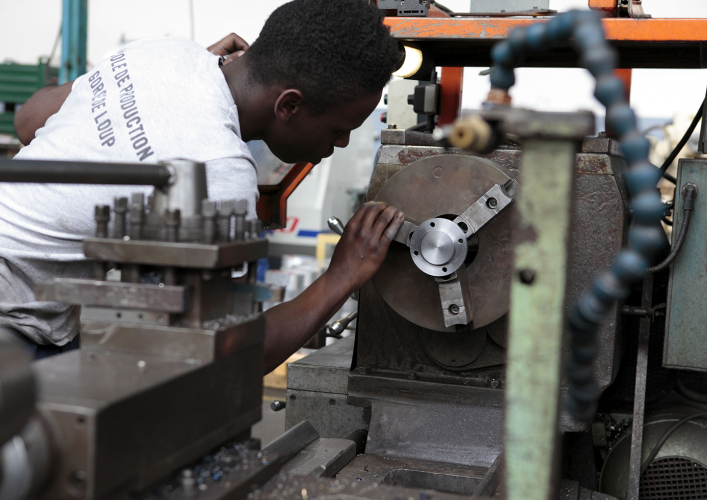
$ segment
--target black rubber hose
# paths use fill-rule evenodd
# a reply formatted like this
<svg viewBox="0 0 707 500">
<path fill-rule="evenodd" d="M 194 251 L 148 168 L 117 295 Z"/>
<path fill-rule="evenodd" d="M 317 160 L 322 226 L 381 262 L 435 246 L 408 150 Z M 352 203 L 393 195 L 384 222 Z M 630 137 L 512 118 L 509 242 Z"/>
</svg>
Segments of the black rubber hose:
<svg viewBox="0 0 707 500">
<path fill-rule="evenodd" d="M 683 191 L 684 197 L 683 206 L 684 218 L 676 241 L 666 259 L 662 262 L 648 269 L 648 272 L 655 273 L 663 270 L 670 266 L 678 256 L 684 244 L 687 235 L 692 213 L 694 209 L 695 201 L 697 194 L 697 189 L 695 185 L 691 184 L 687 184 Z"/>
<path fill-rule="evenodd" d="M 662 177 L 674 184 L 677 184 L 677 181 L 675 177 L 670 174 L 666 172 L 662 172 Z"/>
<path fill-rule="evenodd" d="M 595 11 L 572 11 L 555 16 L 550 21 L 517 28 L 510 33 L 507 39 L 495 45 L 491 53 L 493 65 L 490 75 L 493 101 L 503 103 L 515 81 L 514 68 L 522 65 L 526 56 L 539 53 L 553 46 L 570 43 L 580 55 L 582 65 L 590 71 L 597 81 L 595 96 L 607 109 L 606 126 L 620 137 L 622 152 L 630 167 L 623 179 L 631 196 L 632 223 L 628 235 L 628 246 L 617 255 L 611 268 L 599 274 L 594 280 L 591 287 L 579 298 L 569 312 L 568 319 L 570 334 L 570 359 L 567 364 L 566 377 L 569 385 L 566 406 L 575 419 L 585 422 L 591 422 L 596 412 L 600 389 L 594 375 L 594 363 L 600 348 L 599 327 L 617 300 L 624 300 L 629 296 L 634 285 L 642 280 L 656 251 L 662 247 L 664 234 L 659 223 L 665 212 L 665 207 L 655 187 L 661 176 L 660 170 L 648 162 L 649 142 L 636 128 L 636 117 L 626 98 L 623 82 L 614 73 L 618 60 L 618 53 L 606 40 L 600 16 Z"/>
<path fill-rule="evenodd" d="M 674 183 L 676 182 L 672 176 L 666 175 L 666 171 L 689 140 L 701 118 L 707 97 L 700 106 L 692 122 L 679 142 L 666 159 L 660 169 L 661 175 L 665 178 Z"/>
<path fill-rule="evenodd" d="M 698 418 L 703 418 L 707 417 L 707 412 L 701 412 L 685 417 L 672 426 L 661 438 L 651 451 L 647 458 L 642 464 L 639 477 L 643 476 L 643 475 L 657 455 L 662 447 L 674 432 L 684 424 L 689 421 Z"/>
</svg>

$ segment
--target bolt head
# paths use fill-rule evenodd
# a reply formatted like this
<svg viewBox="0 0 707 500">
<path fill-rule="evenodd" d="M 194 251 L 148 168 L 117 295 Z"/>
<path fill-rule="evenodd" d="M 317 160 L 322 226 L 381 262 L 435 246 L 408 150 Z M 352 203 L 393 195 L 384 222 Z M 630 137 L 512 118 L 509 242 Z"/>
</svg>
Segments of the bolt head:
<svg viewBox="0 0 707 500">
<path fill-rule="evenodd" d="M 107 205 L 96 205 L 95 208 L 95 218 L 98 219 L 107 220 L 108 217 L 109 219 L 110 213 L 110 207 Z"/>
<path fill-rule="evenodd" d="M 204 217 L 212 217 L 216 216 L 217 212 L 217 205 L 215 201 L 209 200 L 202 200 L 202 208 L 201 215 Z"/>
<path fill-rule="evenodd" d="M 127 197 L 118 197 L 114 198 L 114 208 L 115 212 L 121 213 L 122 212 L 126 212 L 128 208 L 128 201 Z"/>
<path fill-rule="evenodd" d="M 248 208 L 248 204 L 247 200 L 243 199 L 238 199 L 240 200 L 234 200 L 234 214 L 237 216 L 245 216 L 247 213 Z"/>
<path fill-rule="evenodd" d="M 168 225 L 177 224 L 179 224 L 181 216 L 181 211 L 178 209 L 174 210 L 167 210 L 166 213 L 166 221 Z"/>
<path fill-rule="evenodd" d="M 535 273 L 533 270 L 529 269 L 524 269 L 519 272 L 519 277 L 521 282 L 527 285 L 529 285 L 533 282 L 535 277 Z"/>
<path fill-rule="evenodd" d="M 454 315 L 455 315 L 459 314 L 460 310 L 459 306 L 456 304 L 451 304 L 449 307 L 449 312 Z"/>
<path fill-rule="evenodd" d="M 230 216 L 233 214 L 235 206 L 235 200 L 222 200 L 219 204 L 219 215 L 222 217 Z"/>
<path fill-rule="evenodd" d="M 498 206 L 498 202 L 496 198 L 489 198 L 486 203 L 488 208 L 493 209 L 494 209 Z"/>
</svg>

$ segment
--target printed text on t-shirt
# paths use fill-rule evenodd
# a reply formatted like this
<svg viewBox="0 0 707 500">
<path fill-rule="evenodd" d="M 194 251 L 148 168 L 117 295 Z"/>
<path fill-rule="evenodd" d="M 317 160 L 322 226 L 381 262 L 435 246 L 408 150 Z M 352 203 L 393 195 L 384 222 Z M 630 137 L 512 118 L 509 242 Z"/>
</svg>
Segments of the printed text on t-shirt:
<svg viewBox="0 0 707 500">
<path fill-rule="evenodd" d="M 96 124 L 99 137 L 102 146 L 112 147 L 115 143 L 115 136 L 113 127 L 111 121 L 107 115 L 107 109 L 97 114 L 96 113 L 106 106 L 105 102 L 107 92 L 99 71 L 95 71 L 89 78 L 89 80 L 93 95 L 91 103 L 91 111 L 94 116 L 94 121 Z"/>
<path fill-rule="evenodd" d="M 125 124 L 128 130 L 128 135 L 138 158 L 142 161 L 154 154 L 148 139 L 137 107 L 134 86 L 130 81 L 130 77 L 124 52 L 120 52 L 110 58 L 112 72 L 113 70 L 115 80 L 119 88 L 120 107 L 123 112 L 123 117 L 126 121 Z"/>
</svg>

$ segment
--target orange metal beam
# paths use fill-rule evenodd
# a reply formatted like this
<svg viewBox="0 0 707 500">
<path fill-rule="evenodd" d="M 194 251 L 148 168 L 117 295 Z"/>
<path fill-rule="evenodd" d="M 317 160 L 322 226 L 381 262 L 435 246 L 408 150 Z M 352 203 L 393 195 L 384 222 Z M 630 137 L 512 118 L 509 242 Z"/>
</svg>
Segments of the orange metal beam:
<svg viewBox="0 0 707 500">
<path fill-rule="evenodd" d="M 590 9 L 599 10 L 604 12 L 611 16 L 615 16 L 618 8 L 617 4 L 617 0 L 588 0 L 588 6 Z"/>
<path fill-rule="evenodd" d="M 536 19 L 522 18 L 476 18 L 472 17 L 456 18 L 416 18 L 386 17 L 384 21 L 396 38 L 413 40 L 476 39 L 504 39 L 516 27 L 527 26 L 538 21 Z M 707 19 L 651 19 L 607 18 L 602 20 L 607 39 L 614 41 L 664 42 L 702 42 L 707 40 Z"/>
</svg>

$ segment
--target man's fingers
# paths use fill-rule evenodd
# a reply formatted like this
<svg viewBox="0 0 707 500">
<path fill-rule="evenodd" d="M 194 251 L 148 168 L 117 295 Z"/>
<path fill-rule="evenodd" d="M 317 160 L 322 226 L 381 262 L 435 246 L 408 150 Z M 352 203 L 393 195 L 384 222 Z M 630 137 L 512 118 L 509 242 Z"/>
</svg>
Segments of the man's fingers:
<svg viewBox="0 0 707 500">
<path fill-rule="evenodd" d="M 387 227 L 381 239 L 381 243 L 383 244 L 383 249 L 386 250 L 397 233 L 401 227 L 405 219 L 404 212 L 398 211 L 393 218 L 393 219 Z"/>
<path fill-rule="evenodd" d="M 362 218 L 360 221 L 359 227 L 368 230 L 369 228 L 373 228 L 374 224 L 381 213 L 388 208 L 388 205 L 382 202 L 370 202 L 365 204 L 364 204 L 360 210 L 363 210 Z"/>
<path fill-rule="evenodd" d="M 373 236 L 376 242 L 379 241 L 391 222 L 393 222 L 398 211 L 394 206 L 389 206 L 379 214 L 373 226 Z"/>
<path fill-rule="evenodd" d="M 216 55 L 224 56 L 229 55 L 240 55 L 249 49 L 249 44 L 235 33 L 231 33 L 216 43 L 208 47 L 209 51 Z"/>
<path fill-rule="evenodd" d="M 246 52 L 242 50 L 238 50 L 240 51 L 237 51 L 232 54 L 223 56 L 224 57 L 223 61 L 223 65 L 226 65 L 232 62 L 245 53 Z"/>
</svg>

